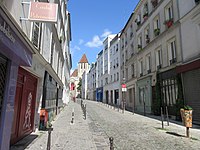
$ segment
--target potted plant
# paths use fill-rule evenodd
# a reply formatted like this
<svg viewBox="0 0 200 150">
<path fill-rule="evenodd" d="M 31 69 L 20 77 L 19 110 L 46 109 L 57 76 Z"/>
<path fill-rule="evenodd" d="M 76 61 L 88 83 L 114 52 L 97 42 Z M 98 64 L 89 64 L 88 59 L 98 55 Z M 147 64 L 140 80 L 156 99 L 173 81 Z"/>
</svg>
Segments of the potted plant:
<svg viewBox="0 0 200 150">
<path fill-rule="evenodd" d="M 160 33 L 160 29 L 158 28 L 153 30 L 155 31 L 154 32 L 155 36 L 159 35 Z"/>
<path fill-rule="evenodd" d="M 168 27 L 166 28 L 170 28 L 173 24 L 173 18 L 167 20 L 163 23 Z"/>
<path fill-rule="evenodd" d="M 184 107 L 180 109 L 181 117 L 183 122 L 186 127 L 192 127 L 192 111 L 193 111 L 192 107 L 191 107 L 187 105 L 184 106 Z"/>
</svg>

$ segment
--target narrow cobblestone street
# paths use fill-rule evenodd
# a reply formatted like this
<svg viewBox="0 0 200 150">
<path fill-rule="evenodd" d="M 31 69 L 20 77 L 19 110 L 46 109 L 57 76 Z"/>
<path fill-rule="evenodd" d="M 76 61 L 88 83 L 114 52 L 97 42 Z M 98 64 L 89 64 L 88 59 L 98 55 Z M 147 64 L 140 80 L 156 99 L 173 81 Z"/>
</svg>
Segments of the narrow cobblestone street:
<svg viewBox="0 0 200 150">
<path fill-rule="evenodd" d="M 165 128 L 163 131 L 161 128 L 161 122 L 158 120 L 136 114 L 133 115 L 132 113 L 127 111 L 123 114 L 119 111 L 101 103 L 90 101 L 85 101 L 87 105 L 87 119 L 85 120 L 79 101 L 75 103 L 71 101 L 58 116 L 53 123 L 53 127 L 51 143 L 51 150 L 67 150 L 65 149 L 74 150 L 109 150 L 109 137 L 113 136 L 114 140 L 114 148 L 120 150 L 157 150 L 162 149 L 166 150 L 183 149 L 183 150 L 190 149 L 199 149 L 200 145 L 200 130 L 196 126 L 190 130 L 191 139 L 185 137 L 185 127 L 170 122 L 170 126 L 166 126 L 166 121 L 165 124 Z M 25 145 L 22 141 L 11 148 L 11 150 L 20 150 L 24 149 L 31 150 L 35 150 L 46 149 L 47 143 L 47 132 L 37 132 L 38 137 L 30 144 L 26 147 L 21 147 Z M 72 112 L 73 108 L 75 113 L 74 120 L 74 124 L 70 123 L 72 119 Z M 28 142 L 28 137 L 25 142 Z"/>
</svg>

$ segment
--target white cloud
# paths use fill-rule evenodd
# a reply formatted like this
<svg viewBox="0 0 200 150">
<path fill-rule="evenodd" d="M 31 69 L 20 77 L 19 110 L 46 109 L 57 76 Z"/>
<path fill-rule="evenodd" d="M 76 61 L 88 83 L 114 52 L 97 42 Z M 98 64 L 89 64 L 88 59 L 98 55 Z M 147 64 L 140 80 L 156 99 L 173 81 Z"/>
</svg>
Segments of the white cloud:
<svg viewBox="0 0 200 150">
<path fill-rule="evenodd" d="M 100 39 L 98 35 L 95 35 L 92 40 L 92 41 L 87 42 L 85 45 L 89 47 L 99 47 L 103 45 L 101 44 L 103 44 L 101 39 Z"/>
<path fill-rule="evenodd" d="M 83 44 L 84 42 L 84 40 L 82 39 L 79 40 L 79 45 Z"/>
<path fill-rule="evenodd" d="M 105 38 L 112 33 L 112 32 L 107 29 L 104 29 L 104 31 L 102 35 L 100 36 L 103 38 Z"/>
<path fill-rule="evenodd" d="M 93 48 L 98 48 L 103 45 L 103 41 L 106 37 L 112 33 L 112 32 L 107 29 L 104 29 L 104 32 L 100 35 L 102 36 L 96 35 L 94 36 L 92 40 L 92 41 L 87 42 L 85 45 L 86 46 L 91 48 L 95 47 Z"/>
<path fill-rule="evenodd" d="M 70 49 L 73 51 L 79 50 L 77 51 L 81 50 L 80 47 L 75 45 L 75 46 Z"/>
</svg>

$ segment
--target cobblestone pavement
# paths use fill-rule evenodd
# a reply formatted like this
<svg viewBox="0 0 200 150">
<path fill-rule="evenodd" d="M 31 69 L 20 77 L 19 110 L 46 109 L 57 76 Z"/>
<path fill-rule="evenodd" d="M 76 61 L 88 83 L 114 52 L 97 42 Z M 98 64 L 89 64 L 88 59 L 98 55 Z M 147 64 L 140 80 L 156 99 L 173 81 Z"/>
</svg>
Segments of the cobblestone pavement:
<svg viewBox="0 0 200 150">
<path fill-rule="evenodd" d="M 51 143 L 51 150 L 109 150 L 109 137 L 113 136 L 114 140 L 114 146 L 115 150 L 169 150 L 182 149 L 184 150 L 189 149 L 196 150 L 200 149 L 200 129 L 196 129 L 194 128 L 190 129 L 191 138 L 185 138 L 185 128 L 181 125 L 175 124 L 170 122 L 170 126 L 165 126 L 165 130 L 161 129 L 161 122 L 158 120 L 136 114 L 133 114 L 127 111 L 123 114 L 117 110 L 112 109 L 101 103 L 96 102 L 92 101 L 85 101 L 87 105 L 87 119 L 85 120 L 81 109 L 80 102 L 75 103 L 71 101 L 57 117 L 53 123 L 53 127 Z M 11 150 L 46 150 L 47 144 L 48 133 L 44 131 L 31 134 L 38 138 L 35 138 L 30 144 L 30 136 L 19 142 L 19 144 L 12 147 Z M 72 119 L 72 111 L 73 109 L 75 114 L 74 119 L 74 124 L 70 123 Z"/>
<path fill-rule="evenodd" d="M 83 114 L 80 104 L 71 101 L 57 117 L 53 123 L 53 129 L 51 139 L 51 150 L 105 150 L 109 150 L 109 147 L 108 143 L 104 137 L 99 130 L 100 129 L 91 130 L 90 132 L 90 128 L 95 125 L 87 118 L 85 121 Z M 33 133 L 39 137 L 32 141 L 29 145 L 25 146 L 28 141 L 30 138 L 30 136 L 24 139 L 11 148 L 11 150 L 46 150 L 47 146 L 48 133 L 44 131 L 42 132 Z M 71 123 L 72 119 L 72 112 L 74 109 L 74 122 L 73 124 Z"/>
<path fill-rule="evenodd" d="M 190 131 L 191 138 L 185 138 L 185 127 L 170 122 L 170 124 L 168 127 L 166 121 L 164 131 L 161 127 L 161 122 L 158 120 L 136 114 L 133 114 L 127 111 L 123 114 L 115 109 L 108 108 L 107 106 L 101 103 L 93 102 L 88 100 L 87 103 L 88 117 L 92 120 L 93 124 L 97 124 L 97 127 L 101 129 L 107 137 L 114 137 L 114 143 L 115 149 L 124 150 L 167 150 L 184 149 L 182 150 L 192 149 L 196 150 L 200 149 L 200 129 L 196 129 L 192 128 Z"/>
</svg>

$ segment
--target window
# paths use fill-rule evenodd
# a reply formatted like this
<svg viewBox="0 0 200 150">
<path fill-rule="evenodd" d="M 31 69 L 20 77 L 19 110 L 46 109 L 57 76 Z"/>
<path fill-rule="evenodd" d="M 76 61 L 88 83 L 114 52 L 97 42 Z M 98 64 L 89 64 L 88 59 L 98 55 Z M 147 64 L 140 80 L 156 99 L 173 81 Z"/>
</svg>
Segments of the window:
<svg viewBox="0 0 200 150">
<path fill-rule="evenodd" d="M 150 41 L 149 32 L 149 26 L 147 26 L 145 30 L 145 39 L 147 45 Z"/>
<path fill-rule="evenodd" d="M 128 68 L 126 68 L 126 78 L 128 81 Z"/>
<path fill-rule="evenodd" d="M 119 79 L 119 73 L 117 71 L 117 82 Z"/>
<path fill-rule="evenodd" d="M 51 49 L 51 53 L 50 62 L 51 66 L 53 63 L 53 58 L 55 46 L 55 41 L 53 37 L 53 34 L 52 36 Z"/>
<path fill-rule="evenodd" d="M 169 63 L 170 65 L 176 62 L 177 61 L 176 58 L 176 46 L 175 39 L 173 39 L 169 41 L 168 44 L 168 51 Z"/>
<path fill-rule="evenodd" d="M 116 80 L 116 74 L 114 74 L 114 83 Z"/>
<path fill-rule="evenodd" d="M 160 69 L 161 67 L 162 62 L 161 51 L 159 48 L 157 51 L 156 49 L 156 65 L 157 69 Z"/>
<path fill-rule="evenodd" d="M 146 56 L 146 63 L 147 73 L 149 74 L 151 71 L 151 67 L 150 69 L 151 65 L 151 55 L 150 54 Z"/>
<path fill-rule="evenodd" d="M 37 22 L 33 22 L 32 38 L 32 42 L 34 46 L 38 49 L 40 48 L 41 37 L 42 25 L 42 24 Z"/>
<path fill-rule="evenodd" d="M 143 61 L 141 60 L 139 64 L 140 65 L 139 68 L 140 70 L 139 71 L 141 77 L 143 74 Z"/>
<path fill-rule="evenodd" d="M 143 14 L 143 18 L 145 21 L 148 17 L 148 3 L 146 3 L 147 4 L 144 4 Z"/>
<path fill-rule="evenodd" d="M 112 76 L 111 74 L 110 82 L 112 82 Z"/>
<path fill-rule="evenodd" d="M 133 63 L 131 66 L 132 74 L 132 78 L 136 77 L 135 76 L 135 68 Z"/>
<path fill-rule="evenodd" d="M 142 48 L 142 36 L 140 34 L 138 37 L 138 50 L 141 50 Z"/>
<path fill-rule="evenodd" d="M 153 26 L 154 28 L 154 35 L 156 36 L 160 34 L 160 28 L 159 21 L 159 17 L 157 17 L 159 16 L 155 17 Z"/>
<path fill-rule="evenodd" d="M 167 5 L 165 9 L 165 19 L 168 20 L 172 19 L 173 17 L 172 4 L 173 3 L 171 3 Z"/>
</svg>

